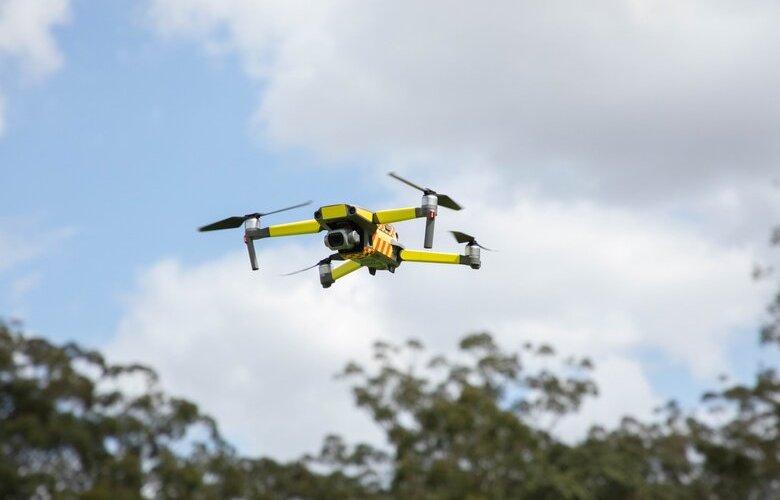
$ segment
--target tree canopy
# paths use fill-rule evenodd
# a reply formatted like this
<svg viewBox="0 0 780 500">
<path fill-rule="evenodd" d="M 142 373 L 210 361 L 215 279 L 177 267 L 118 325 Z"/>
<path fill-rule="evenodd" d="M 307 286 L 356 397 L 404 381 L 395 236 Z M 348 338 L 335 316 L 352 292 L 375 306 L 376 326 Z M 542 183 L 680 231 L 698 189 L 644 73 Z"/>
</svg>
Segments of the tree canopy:
<svg viewBox="0 0 780 500">
<path fill-rule="evenodd" d="M 356 480 L 339 473 L 316 475 L 300 463 L 281 465 L 269 459 L 250 459 L 239 456 L 222 438 L 214 421 L 200 412 L 195 403 L 165 395 L 159 388 L 155 371 L 140 365 L 110 365 L 99 353 L 83 349 L 75 344 L 55 345 L 44 339 L 28 337 L 6 323 L 0 323 L 0 498 L 59 498 L 114 499 L 147 497 L 158 498 L 314 498 L 345 498 L 362 489 Z"/>
<path fill-rule="evenodd" d="M 590 378 L 592 363 L 586 359 L 561 359 L 549 346 L 525 344 L 518 352 L 506 352 L 485 332 L 462 338 L 455 359 L 428 354 L 418 340 L 399 345 L 376 342 L 373 359 L 365 365 L 350 363 L 341 374 L 351 385 L 357 408 L 368 412 L 387 437 L 387 446 L 349 445 L 340 436 L 327 436 L 319 453 L 288 463 L 242 456 L 221 437 L 217 424 L 193 403 L 161 392 L 154 370 L 141 365 L 110 365 L 100 354 L 71 343 L 63 345 L 24 335 L 18 327 L 3 322 L 0 326 L 0 497 L 9 498 L 263 498 L 276 499 L 363 498 L 500 499 L 504 498 L 625 499 L 759 499 L 780 497 L 780 381 L 774 369 L 762 369 L 752 384 L 727 386 L 703 395 L 701 406 L 685 413 L 672 401 L 659 411 L 658 418 L 648 423 L 626 417 L 617 429 L 592 428 L 585 439 L 573 445 L 562 441 L 549 431 L 557 420 L 576 411 L 587 397 L 597 397 L 597 388 Z M 765 335 L 766 342 L 776 342 L 775 336 Z"/>
</svg>

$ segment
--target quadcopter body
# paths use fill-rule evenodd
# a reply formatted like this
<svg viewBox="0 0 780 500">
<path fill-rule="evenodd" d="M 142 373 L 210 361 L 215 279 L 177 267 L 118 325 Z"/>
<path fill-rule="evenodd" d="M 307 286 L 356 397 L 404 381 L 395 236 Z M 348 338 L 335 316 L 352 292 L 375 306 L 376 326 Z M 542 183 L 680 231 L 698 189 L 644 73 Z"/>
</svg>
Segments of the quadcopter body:
<svg viewBox="0 0 780 500">
<path fill-rule="evenodd" d="M 324 245 L 335 253 L 298 273 L 318 266 L 321 285 L 327 289 L 337 280 L 365 266 L 373 276 L 379 270 L 394 272 L 404 261 L 430 263 L 466 265 L 477 270 L 481 267 L 480 248 L 487 249 L 478 244 L 474 238 L 462 232 L 451 232 L 459 243 L 466 243 L 464 255 L 458 254 L 406 249 L 398 240 L 398 234 L 393 223 L 420 218 L 426 218 L 424 248 L 432 248 L 434 225 L 439 205 L 456 210 L 462 209 L 453 199 L 429 189 L 417 186 L 391 172 L 392 177 L 424 192 L 420 206 L 374 211 L 347 204 L 326 205 L 316 210 L 313 218 L 289 223 L 260 227 L 260 220 L 262 216 L 304 206 L 310 202 L 266 213 L 257 213 L 231 217 L 200 228 L 200 232 L 236 228 L 243 224 L 245 228 L 244 241 L 247 247 L 253 271 L 259 269 L 254 244 L 255 240 L 266 238 L 311 234 L 325 231 Z M 338 267 L 332 268 L 333 261 L 344 261 Z"/>
</svg>

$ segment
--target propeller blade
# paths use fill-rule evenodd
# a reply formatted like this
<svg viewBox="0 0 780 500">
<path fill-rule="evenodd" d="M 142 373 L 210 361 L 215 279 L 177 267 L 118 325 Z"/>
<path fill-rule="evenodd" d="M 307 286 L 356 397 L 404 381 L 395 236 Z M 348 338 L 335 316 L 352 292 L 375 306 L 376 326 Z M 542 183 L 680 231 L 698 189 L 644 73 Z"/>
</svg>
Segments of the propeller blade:
<svg viewBox="0 0 780 500">
<path fill-rule="evenodd" d="M 258 214 L 261 216 L 265 216 L 297 208 L 305 206 L 310 204 L 313 202 L 310 200 L 305 202 L 288 207 L 276 210 L 269 212 Z"/>
<path fill-rule="evenodd" d="M 199 231 L 202 232 L 227 229 L 237 228 L 241 226 L 248 217 L 244 216 L 233 216 L 205 226 L 199 228 Z"/>
<path fill-rule="evenodd" d="M 496 251 L 496 250 L 488 248 L 478 243 L 474 237 L 465 233 L 457 231 L 450 231 L 453 235 L 458 243 L 466 243 L 469 245 L 474 245 L 479 247 L 487 251 Z"/>
<path fill-rule="evenodd" d="M 486 247 L 480 244 L 475 241 L 475 245 L 487 251 L 496 252 L 497 250 L 489 248 Z"/>
<path fill-rule="evenodd" d="M 393 172 L 389 172 L 388 175 L 412 187 L 421 191 L 426 194 L 435 194 L 438 199 L 438 205 L 454 210 L 461 210 L 462 206 L 460 205 L 447 195 L 437 193 L 433 190 L 428 188 L 423 188 L 400 176 Z"/>
<path fill-rule="evenodd" d="M 289 276 L 304 272 L 314 268 L 322 264 L 327 262 L 331 262 L 335 260 L 338 261 L 345 260 L 340 254 L 336 253 L 325 258 L 321 260 L 313 265 L 306 268 L 295 271 L 289 273 L 281 274 L 281 276 Z"/>
<path fill-rule="evenodd" d="M 461 210 L 462 206 L 460 205 L 447 195 L 443 194 L 437 194 L 438 200 L 438 205 L 454 210 Z"/>
<path fill-rule="evenodd" d="M 275 214 L 280 212 L 297 208 L 311 204 L 311 199 L 309 201 L 288 207 L 264 213 L 257 213 L 247 214 L 243 216 L 237 216 L 229 217 L 225 219 L 199 228 L 200 232 L 212 231 L 217 230 L 238 228 L 240 226 L 247 220 L 251 218 L 257 218 L 268 215 Z"/>
<path fill-rule="evenodd" d="M 301 273 L 309 270 L 320 265 L 321 262 L 318 262 L 313 265 L 306 268 L 295 271 L 288 273 L 281 274 L 281 276 L 289 276 Z"/>
<path fill-rule="evenodd" d="M 401 177 L 393 172 L 389 172 L 388 175 L 406 184 L 427 194 L 427 193 L 431 192 L 431 190 L 423 188 Z"/>
<path fill-rule="evenodd" d="M 471 243 L 475 242 L 475 238 L 472 236 L 462 232 L 456 231 L 449 231 L 451 232 L 458 243 Z"/>
</svg>

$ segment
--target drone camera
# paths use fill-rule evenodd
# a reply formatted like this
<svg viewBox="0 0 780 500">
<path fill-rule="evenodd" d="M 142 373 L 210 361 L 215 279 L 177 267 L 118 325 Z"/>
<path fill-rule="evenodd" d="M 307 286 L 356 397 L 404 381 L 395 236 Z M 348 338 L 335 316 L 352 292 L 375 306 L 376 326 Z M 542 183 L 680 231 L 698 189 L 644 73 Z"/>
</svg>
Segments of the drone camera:
<svg viewBox="0 0 780 500">
<path fill-rule="evenodd" d="M 345 235 L 341 232 L 332 232 L 327 235 L 327 245 L 332 248 L 340 248 L 344 246 L 345 242 Z"/>
<path fill-rule="evenodd" d="M 327 247 L 333 250 L 344 250 L 351 249 L 360 244 L 361 241 L 360 236 L 357 231 L 348 229 L 336 229 L 328 232 L 324 239 Z"/>
</svg>

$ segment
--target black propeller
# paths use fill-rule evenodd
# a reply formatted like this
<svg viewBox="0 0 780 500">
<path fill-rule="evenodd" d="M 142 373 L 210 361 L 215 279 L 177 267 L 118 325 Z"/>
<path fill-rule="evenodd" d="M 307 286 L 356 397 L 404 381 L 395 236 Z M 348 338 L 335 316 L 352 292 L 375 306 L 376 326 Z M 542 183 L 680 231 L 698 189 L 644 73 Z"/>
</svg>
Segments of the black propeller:
<svg viewBox="0 0 780 500">
<path fill-rule="evenodd" d="M 495 251 L 495 250 L 485 247 L 479 244 L 474 237 L 465 233 L 457 231 L 450 231 L 458 243 L 466 243 L 469 245 L 473 245 L 488 251 Z"/>
<path fill-rule="evenodd" d="M 390 172 L 388 175 L 410 186 L 421 191 L 425 194 L 428 195 L 432 194 L 437 196 L 438 200 L 438 205 L 455 210 L 461 210 L 463 207 L 456 202 L 446 194 L 440 194 L 429 188 L 424 188 L 417 185 L 408 180 L 401 177 L 393 172 Z"/>
<path fill-rule="evenodd" d="M 311 204 L 311 200 L 303 203 L 265 213 L 257 213 L 247 214 L 243 216 L 233 216 L 199 228 L 200 233 L 201 232 L 237 228 L 241 226 L 247 219 L 257 218 L 305 206 Z"/>
<path fill-rule="evenodd" d="M 341 254 L 335 253 L 326 258 L 321 260 L 313 265 L 306 268 L 295 271 L 288 273 L 283 274 L 280 276 L 289 276 L 304 272 L 314 268 L 322 264 L 329 263 L 335 260 L 344 260 Z"/>
</svg>

